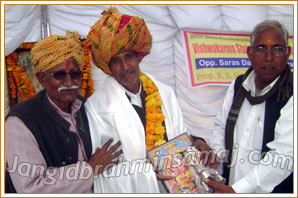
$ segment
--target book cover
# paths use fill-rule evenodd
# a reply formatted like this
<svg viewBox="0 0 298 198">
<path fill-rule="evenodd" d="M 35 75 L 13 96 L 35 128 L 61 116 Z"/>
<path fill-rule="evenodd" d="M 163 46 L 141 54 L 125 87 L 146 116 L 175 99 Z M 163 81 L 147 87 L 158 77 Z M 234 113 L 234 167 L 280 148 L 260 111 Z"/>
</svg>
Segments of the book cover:
<svg viewBox="0 0 298 198">
<path fill-rule="evenodd" d="M 194 170 L 189 166 L 189 157 L 185 154 L 188 148 L 193 145 L 192 139 L 186 134 L 188 133 L 184 133 L 178 136 L 159 146 L 149 151 L 148 150 L 148 155 L 153 165 L 160 175 L 169 176 L 177 175 L 174 179 L 163 181 L 166 187 L 170 193 L 196 193 L 203 192 L 199 184 L 198 185 L 199 180 L 198 176 Z"/>
</svg>

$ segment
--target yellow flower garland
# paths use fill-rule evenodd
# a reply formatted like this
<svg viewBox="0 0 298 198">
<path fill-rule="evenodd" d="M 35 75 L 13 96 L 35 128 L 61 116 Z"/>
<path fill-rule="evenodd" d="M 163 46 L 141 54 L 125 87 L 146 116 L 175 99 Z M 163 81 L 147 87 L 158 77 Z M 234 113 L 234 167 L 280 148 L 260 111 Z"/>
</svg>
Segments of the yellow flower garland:
<svg viewBox="0 0 298 198">
<path fill-rule="evenodd" d="M 140 78 L 143 84 L 143 88 L 147 95 L 145 99 L 146 103 L 145 102 L 146 118 L 146 146 L 147 150 L 149 150 L 166 142 L 164 138 L 165 131 L 165 127 L 162 124 L 165 118 L 162 112 L 161 107 L 162 103 L 159 96 L 158 89 L 154 83 L 149 77 L 142 73 L 140 73 Z"/>
</svg>

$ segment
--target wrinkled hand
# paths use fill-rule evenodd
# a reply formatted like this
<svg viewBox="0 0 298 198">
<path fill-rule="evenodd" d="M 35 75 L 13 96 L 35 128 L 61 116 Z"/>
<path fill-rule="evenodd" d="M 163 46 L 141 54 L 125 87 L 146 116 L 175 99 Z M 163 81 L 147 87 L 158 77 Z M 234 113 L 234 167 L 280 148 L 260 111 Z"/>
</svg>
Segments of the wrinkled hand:
<svg viewBox="0 0 298 198">
<path fill-rule="evenodd" d="M 110 167 L 119 163 L 119 161 L 112 161 L 116 158 L 121 154 L 124 152 L 121 150 L 117 152 L 115 152 L 119 147 L 121 143 L 119 141 L 109 149 L 108 149 L 110 145 L 113 141 L 112 137 L 111 139 L 108 140 L 101 149 L 99 148 L 97 148 L 95 152 L 91 157 L 88 162 L 92 168 L 95 176 L 103 172 L 104 171 L 106 166 L 108 166 Z"/>
<path fill-rule="evenodd" d="M 208 144 L 201 139 L 196 139 L 194 143 L 194 146 L 200 151 L 200 159 L 206 167 L 209 167 L 215 169 L 219 166 L 220 162 L 220 159 L 208 145 Z"/>
<path fill-rule="evenodd" d="M 233 188 L 223 184 L 217 182 L 211 179 L 206 179 L 204 180 L 209 186 L 214 188 L 214 193 L 236 193 Z"/>
<path fill-rule="evenodd" d="M 156 176 L 158 180 L 162 180 L 162 181 L 166 180 L 170 180 L 175 178 L 176 176 L 177 175 L 171 176 L 166 176 L 156 173 Z"/>
<path fill-rule="evenodd" d="M 172 175 L 166 176 L 158 173 L 158 167 L 155 167 L 155 171 L 156 177 L 157 179 L 162 181 L 169 180 L 176 178 L 177 175 L 175 174 L 176 175 Z"/>
</svg>

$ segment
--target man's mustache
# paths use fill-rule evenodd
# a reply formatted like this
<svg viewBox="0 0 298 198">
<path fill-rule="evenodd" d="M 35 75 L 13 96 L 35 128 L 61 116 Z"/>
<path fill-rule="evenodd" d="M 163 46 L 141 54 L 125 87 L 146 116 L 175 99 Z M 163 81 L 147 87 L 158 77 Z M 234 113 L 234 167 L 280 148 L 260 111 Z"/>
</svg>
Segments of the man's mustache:
<svg viewBox="0 0 298 198">
<path fill-rule="evenodd" d="M 121 78 L 127 75 L 132 73 L 136 73 L 136 70 L 133 68 L 123 71 L 120 75 L 120 79 Z"/>
<path fill-rule="evenodd" d="M 64 86 L 62 86 L 58 88 L 58 92 L 61 92 L 63 90 L 76 89 L 80 88 L 79 87 L 79 86 L 74 85 L 70 87 Z"/>
</svg>

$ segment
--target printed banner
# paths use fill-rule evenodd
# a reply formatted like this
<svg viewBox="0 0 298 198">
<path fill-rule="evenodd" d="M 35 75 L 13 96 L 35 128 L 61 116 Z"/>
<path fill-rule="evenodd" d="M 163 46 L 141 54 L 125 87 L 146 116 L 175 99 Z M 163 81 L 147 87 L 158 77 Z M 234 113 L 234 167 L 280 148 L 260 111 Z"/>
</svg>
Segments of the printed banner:
<svg viewBox="0 0 298 198">
<path fill-rule="evenodd" d="M 247 46 L 249 46 L 250 35 L 246 34 L 237 34 L 215 33 L 188 31 L 183 31 L 183 35 L 186 51 L 186 62 L 189 68 L 189 75 L 192 88 L 193 87 L 205 85 L 228 85 L 239 75 L 244 73 L 251 64 L 246 54 Z M 289 44 L 292 48 L 289 63 L 292 69 L 293 67 L 293 40 L 292 36 L 289 40 Z"/>
</svg>

